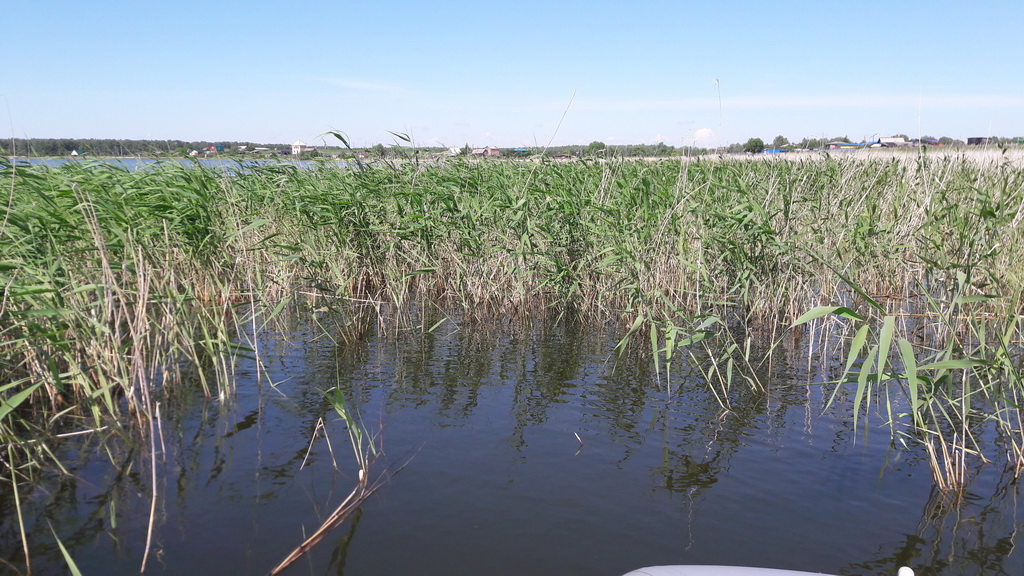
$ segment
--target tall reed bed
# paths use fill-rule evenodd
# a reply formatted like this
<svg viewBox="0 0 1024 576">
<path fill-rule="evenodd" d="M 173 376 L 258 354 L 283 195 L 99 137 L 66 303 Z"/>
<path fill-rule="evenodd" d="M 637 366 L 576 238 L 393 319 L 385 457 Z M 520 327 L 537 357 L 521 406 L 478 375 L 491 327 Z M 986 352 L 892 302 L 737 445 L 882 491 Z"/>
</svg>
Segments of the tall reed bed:
<svg viewBox="0 0 1024 576">
<path fill-rule="evenodd" d="M 104 163 L 69 163 L 57 168 L 0 165 L 0 185 L 8 200 L 0 226 L 0 426 L 10 471 L 46 459 L 46 442 L 30 441 L 65 432 L 151 421 L 161 394 L 196 380 L 210 396 L 231 394 L 233 357 L 260 352 L 238 334 L 253 333 L 289 303 L 309 302 L 341 310 L 368 309 L 384 329 L 413 325 L 423 308 L 457 309 L 479 319 L 520 317 L 551 307 L 597 319 L 617 318 L 622 324 L 622 351 L 646 348 L 671 384 L 671 368 L 681 356 L 702 372 L 712 392 L 727 409 L 734 381 L 762 390 L 773 384 L 758 376 L 755 332 L 768 333 L 772 343 L 794 322 L 812 338 L 824 324 L 850 337 L 845 378 L 856 384 L 858 404 L 882 397 L 892 406 L 892 426 L 933 447 L 937 472 L 970 455 L 992 458 L 967 435 L 972 421 L 991 423 L 1012 440 L 1001 444 L 1019 473 L 1022 467 L 1019 368 L 1024 175 L 1007 160 L 899 155 L 879 158 L 817 156 L 798 160 L 625 161 L 556 163 L 449 161 L 433 165 L 409 160 L 382 167 L 235 165 L 218 168 L 170 163 L 135 172 Z"/>
</svg>

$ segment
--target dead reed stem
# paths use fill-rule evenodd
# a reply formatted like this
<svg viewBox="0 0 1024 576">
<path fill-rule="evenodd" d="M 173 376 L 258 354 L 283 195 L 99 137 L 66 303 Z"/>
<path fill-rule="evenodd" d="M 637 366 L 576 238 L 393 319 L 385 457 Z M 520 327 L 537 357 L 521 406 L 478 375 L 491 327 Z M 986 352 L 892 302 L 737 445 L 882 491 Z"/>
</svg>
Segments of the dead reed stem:
<svg viewBox="0 0 1024 576">
<path fill-rule="evenodd" d="M 358 482 L 355 488 L 314 533 L 295 549 L 277 566 L 269 572 L 269 576 L 276 576 L 297 560 L 308 552 L 325 537 L 327 533 L 339 526 L 383 484 L 384 476 L 383 472 L 373 483 L 368 483 L 368 476 L 365 469 L 360 469 Z"/>
<path fill-rule="evenodd" d="M 151 484 L 150 511 L 144 555 L 142 561 L 140 569 L 140 573 L 144 573 L 146 568 L 147 562 L 152 545 L 155 522 L 158 497 L 157 468 L 158 461 L 157 459 L 156 444 L 157 426 L 155 422 L 159 420 L 160 416 L 159 411 L 159 402 L 157 402 L 155 408 L 155 416 L 149 419 L 150 452 Z"/>
</svg>

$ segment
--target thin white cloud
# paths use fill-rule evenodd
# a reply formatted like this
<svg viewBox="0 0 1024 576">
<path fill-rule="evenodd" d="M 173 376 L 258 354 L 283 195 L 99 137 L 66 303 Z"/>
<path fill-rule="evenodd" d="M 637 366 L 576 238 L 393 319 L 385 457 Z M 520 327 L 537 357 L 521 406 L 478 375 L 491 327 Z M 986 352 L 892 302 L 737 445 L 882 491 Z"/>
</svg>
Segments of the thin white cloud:
<svg viewBox="0 0 1024 576">
<path fill-rule="evenodd" d="M 389 93 L 404 93 L 408 90 L 400 86 L 357 79 L 330 77 L 315 78 L 316 81 L 328 84 L 334 86 L 342 87 L 364 92 Z"/>
<path fill-rule="evenodd" d="M 966 108 L 995 106 L 1008 107 L 1024 107 L 1024 97 L 1001 95 L 955 95 L 933 94 L 850 94 L 846 95 L 800 96 L 735 97 L 722 99 L 724 108 L 754 109 L 830 108 L 848 107 L 853 108 L 899 108 L 923 106 L 929 108 Z"/>
<path fill-rule="evenodd" d="M 717 146 L 718 144 L 714 130 L 710 128 L 699 128 L 694 134 L 694 145 L 700 147 L 708 147 Z"/>
<path fill-rule="evenodd" d="M 638 100 L 616 101 L 596 101 L 590 100 L 578 101 L 570 107 L 570 114 L 574 108 L 583 111 L 639 111 L 662 110 L 679 110 L 710 107 L 714 102 L 717 107 L 717 101 L 712 99 L 694 98 L 692 99 L 662 100 Z"/>
<path fill-rule="evenodd" d="M 764 110 L 822 108 L 900 108 L 921 106 L 930 108 L 1020 107 L 1024 107 L 1024 97 L 1009 95 L 882 94 L 814 95 L 791 96 L 779 95 L 724 97 L 721 103 L 723 109 Z M 659 110 L 668 111 L 702 109 L 717 109 L 719 105 L 717 97 L 657 100 L 653 99 L 616 101 L 579 101 L 572 107 L 588 111 L 648 111 Z"/>
</svg>

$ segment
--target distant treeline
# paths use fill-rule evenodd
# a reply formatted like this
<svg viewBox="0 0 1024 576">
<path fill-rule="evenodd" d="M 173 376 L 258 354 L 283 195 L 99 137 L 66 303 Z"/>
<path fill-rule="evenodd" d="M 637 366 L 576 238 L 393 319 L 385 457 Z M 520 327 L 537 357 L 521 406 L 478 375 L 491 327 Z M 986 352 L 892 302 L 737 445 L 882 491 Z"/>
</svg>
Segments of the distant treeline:
<svg viewBox="0 0 1024 576">
<path fill-rule="evenodd" d="M 19 139 L 0 140 L 0 155 L 13 156 L 58 157 L 68 156 L 75 152 L 81 155 L 104 157 L 154 156 L 186 156 L 193 150 L 206 151 L 213 147 L 222 153 L 239 153 L 240 149 L 251 153 L 257 148 L 290 153 L 290 145 L 245 142 L 161 140 L 42 138 Z M 579 157 L 586 156 L 599 156 L 640 157 L 690 155 L 710 152 L 706 150 L 693 148 L 678 148 L 664 144 L 608 145 L 598 142 L 593 142 L 588 145 L 573 145 L 549 147 L 543 152 L 549 156 L 567 155 Z M 376 156 L 400 155 L 395 148 L 379 144 L 363 149 L 353 149 L 349 154 L 364 150 Z M 529 156 L 539 153 L 542 149 L 500 148 L 502 154 L 507 157 Z M 426 153 L 443 153 L 445 148 L 420 147 L 416 149 Z M 469 156 L 471 148 L 467 145 L 462 151 Z M 341 149 L 336 151 L 346 155 Z"/>
<path fill-rule="evenodd" d="M 246 142 L 159 140 L 40 138 L 24 139 L 15 138 L 0 141 L 0 156 L 66 157 L 76 152 L 80 155 L 99 157 L 163 156 L 172 157 L 186 157 L 193 151 L 227 154 L 291 154 L 291 145 Z M 802 150 L 823 149 L 830 142 L 852 142 L 845 136 L 828 139 L 805 138 L 799 142 L 791 142 L 780 134 L 770 143 L 754 137 L 746 142 L 724 145 L 719 149 L 690 146 L 677 147 L 660 142 L 656 144 L 609 145 L 597 140 L 585 145 L 567 145 L 542 148 L 499 148 L 502 157 L 525 158 L 541 154 L 551 157 L 657 157 L 690 156 L 719 153 L 760 152 L 765 149 Z M 348 157 L 362 152 L 378 157 L 402 157 L 412 151 L 438 155 L 450 153 L 449 149 L 438 147 L 408 147 L 377 144 L 366 148 L 344 149 L 333 147 L 319 147 L 303 152 L 302 158 L 324 156 Z M 963 142 L 946 137 L 937 138 L 925 137 L 919 141 L 942 145 L 963 145 Z M 988 138 L 989 144 L 1000 145 L 1024 143 L 1024 138 L 994 138 Z M 470 156 L 474 150 L 467 144 L 459 151 L 463 155 Z"/>
<path fill-rule="evenodd" d="M 84 155 L 108 157 L 137 156 L 184 156 L 193 150 L 208 150 L 211 146 L 222 147 L 227 152 L 235 150 L 240 146 L 246 146 L 250 150 L 256 147 L 285 150 L 291 148 L 287 144 L 261 144 L 249 142 L 224 142 L 167 140 L 82 139 L 67 138 L 25 139 L 14 138 L 0 141 L 0 154 L 11 156 L 67 156 L 76 151 Z"/>
</svg>

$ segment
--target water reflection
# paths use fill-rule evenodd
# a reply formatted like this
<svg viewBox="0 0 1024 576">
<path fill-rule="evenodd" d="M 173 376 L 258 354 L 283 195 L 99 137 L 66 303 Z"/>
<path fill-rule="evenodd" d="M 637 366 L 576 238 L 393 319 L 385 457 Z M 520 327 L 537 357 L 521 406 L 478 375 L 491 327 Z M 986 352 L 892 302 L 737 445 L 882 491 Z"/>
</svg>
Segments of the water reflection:
<svg viewBox="0 0 1024 576">
<path fill-rule="evenodd" d="M 52 158 L 22 157 L 14 158 L 6 157 L 14 166 L 23 167 L 41 166 L 56 168 L 70 164 L 75 165 L 83 165 L 110 166 L 134 172 L 164 165 L 198 166 L 222 169 L 233 173 L 248 167 L 285 165 L 308 169 L 327 165 L 333 168 L 345 168 L 349 164 L 343 160 L 320 159 L 316 160 L 300 160 L 289 158 L 274 159 L 270 160 L 251 158 L 179 158 L 175 157 L 161 158 L 130 157 L 92 158 Z"/>
<path fill-rule="evenodd" d="M 915 532 L 905 535 L 901 540 L 881 547 L 875 559 L 851 564 L 845 573 L 877 574 L 894 565 L 914 565 L 918 576 L 929 576 L 949 574 L 979 574 L 1008 576 L 1020 573 L 1024 566 L 1015 550 L 1017 532 L 1022 528 L 1021 515 L 1016 502 L 1020 493 L 1019 482 L 1013 481 L 1008 474 L 1000 474 L 993 486 L 983 488 L 983 493 L 973 492 L 974 486 L 969 486 L 967 494 L 961 498 L 951 496 L 934 489 L 923 507 Z"/>
<path fill-rule="evenodd" d="M 870 426 L 856 433 L 842 400 L 827 405 L 832 392 L 814 383 L 829 368 L 810 364 L 800 343 L 758 374 L 768 394 L 740 385 L 729 391 L 729 412 L 697 380 L 683 377 L 700 371 L 680 360 L 670 389 L 646 361 L 612 361 L 617 329 L 562 320 L 539 319 L 529 327 L 475 330 L 450 321 L 433 332 L 407 331 L 385 338 L 368 331 L 357 343 L 315 337 L 300 323 L 261 337 L 261 365 L 246 360 L 237 365 L 238 395 L 224 404 L 183 392 L 162 400 L 162 441 L 153 460 L 145 438 L 94 435 L 65 439 L 58 454 L 71 474 L 46 477 L 24 505 L 35 574 L 64 573 L 63 561 L 47 526 L 50 522 L 86 574 L 138 571 L 150 518 L 152 465 L 157 471 L 153 557 L 147 573 L 235 574 L 266 573 L 323 520 L 351 488 L 355 473 L 345 443 L 346 434 L 322 392 L 338 384 L 360 411 L 369 430 L 382 433 L 386 463 L 412 463 L 371 499 L 361 511 L 289 572 L 348 574 L 621 574 L 638 566 L 665 563 L 744 564 L 843 574 L 893 574 L 899 565 L 910 565 L 920 574 L 1015 574 L 1024 562 L 1013 544 L 1024 519 L 1016 504 L 1022 488 L 994 465 L 979 471 L 962 501 L 934 492 L 924 454 L 892 447 L 887 431 Z M 11 566 L 21 566 L 21 547 L 11 498 L 0 499 L 0 547 Z M 316 433 L 324 423 L 332 445 Z"/>
</svg>

